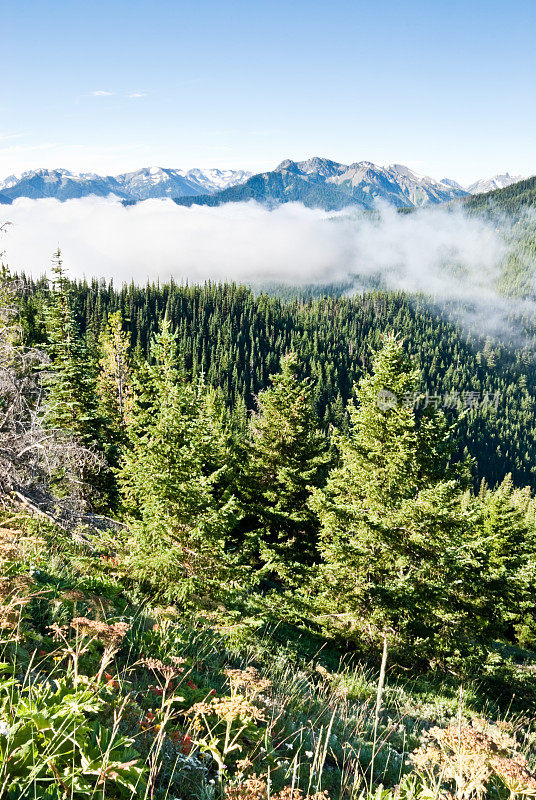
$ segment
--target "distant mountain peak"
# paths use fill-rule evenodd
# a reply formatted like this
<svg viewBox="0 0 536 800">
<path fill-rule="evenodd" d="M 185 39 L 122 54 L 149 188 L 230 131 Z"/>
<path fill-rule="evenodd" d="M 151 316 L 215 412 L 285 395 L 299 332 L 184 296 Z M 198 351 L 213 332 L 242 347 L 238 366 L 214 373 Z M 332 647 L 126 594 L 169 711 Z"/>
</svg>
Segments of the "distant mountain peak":
<svg viewBox="0 0 536 800">
<path fill-rule="evenodd" d="M 507 172 L 503 174 L 499 174 L 487 179 L 480 180 L 470 185 L 467 190 L 471 194 L 487 193 L 487 192 L 506 187 L 523 180 L 523 176 L 519 175 L 512 176 Z"/>
<path fill-rule="evenodd" d="M 251 174 L 241 170 L 194 169 L 187 172 L 180 170 L 155 165 L 115 176 L 100 176 L 94 173 L 74 173 L 65 169 L 38 169 L 25 172 L 20 176 L 12 175 L 0 182 L 0 192 L 3 202 L 9 202 L 20 197 L 27 197 L 33 199 L 52 197 L 62 201 L 92 195 L 103 197 L 111 195 L 123 200 L 140 200 L 152 198 L 195 196 L 215 193 L 225 188 L 247 180 Z"/>
<path fill-rule="evenodd" d="M 486 192 L 492 192 L 496 189 L 505 189 L 506 187 L 523 180 L 523 175 L 511 175 L 507 172 L 505 172 L 501 175 L 495 175 L 491 178 L 486 178 L 470 185 L 466 190 L 471 194 L 482 194 Z"/>
<path fill-rule="evenodd" d="M 12 175 L 0 182 L 0 202 L 8 203 L 19 197 L 57 199 L 61 201 L 87 196 L 114 197 L 120 200 L 137 201 L 154 198 L 176 199 L 187 204 L 198 203 L 210 205 L 253 199 L 271 206 L 287 202 L 299 202 L 309 206 L 333 210 L 352 205 L 370 209 L 380 201 L 399 207 L 415 207 L 446 202 L 465 195 L 486 192 L 511 185 L 522 178 L 505 173 L 473 184 L 465 190 L 458 182 L 447 178 L 439 180 L 418 173 L 405 165 L 395 162 L 386 166 L 381 166 L 365 160 L 345 164 L 318 156 L 300 161 L 285 159 L 274 170 L 252 175 L 248 171 L 212 168 L 186 170 L 152 165 L 114 176 L 103 176 L 93 173 L 75 173 L 63 168 L 29 170 L 18 176 Z"/>
<path fill-rule="evenodd" d="M 290 159 L 285 159 L 278 165 L 276 167 L 274 172 L 286 170 L 295 171 L 300 171 L 298 163 Z"/>
<path fill-rule="evenodd" d="M 394 172 L 398 174 L 413 178 L 419 179 L 423 179 L 425 177 L 410 168 L 404 165 L 398 163 L 394 163 L 387 167 L 388 171 Z"/>
<path fill-rule="evenodd" d="M 459 189 L 463 191 L 464 191 L 463 187 L 456 181 L 451 179 L 445 178 L 441 178 L 440 182 L 448 186 Z"/>
</svg>

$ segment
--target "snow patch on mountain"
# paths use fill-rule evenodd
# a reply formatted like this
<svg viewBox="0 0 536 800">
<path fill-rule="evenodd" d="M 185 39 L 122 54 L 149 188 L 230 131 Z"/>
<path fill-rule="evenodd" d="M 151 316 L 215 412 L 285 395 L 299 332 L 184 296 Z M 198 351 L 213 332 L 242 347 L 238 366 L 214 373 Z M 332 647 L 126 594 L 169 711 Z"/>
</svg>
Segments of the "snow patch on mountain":
<svg viewBox="0 0 536 800">
<path fill-rule="evenodd" d="M 63 201 L 85 196 L 105 197 L 110 195 L 118 199 L 137 200 L 166 197 L 170 198 L 211 194 L 246 180 L 251 175 L 243 170 L 193 169 L 188 171 L 151 166 L 136 171 L 113 176 L 100 176 L 94 173 L 75 173 L 65 169 L 41 169 L 24 172 L 20 175 L 12 175 L 0 182 L 0 193 L 12 200 L 22 197 L 37 199 L 52 197 Z"/>
<path fill-rule="evenodd" d="M 326 158 L 314 157 L 303 161 L 284 160 L 273 170 L 254 176 L 245 170 L 198 169 L 184 170 L 153 165 L 135 171 L 113 176 L 103 176 L 93 173 L 77 173 L 64 169 L 38 169 L 11 176 L 0 182 L 0 202 L 9 203 L 20 197 L 32 199 L 53 198 L 62 201 L 90 196 L 103 197 L 132 201 L 163 198 L 171 198 L 191 204 L 183 198 L 204 198 L 203 202 L 213 205 L 239 199 L 252 199 L 274 205 L 294 200 L 314 207 L 341 208 L 347 197 L 350 204 L 371 208 L 380 200 L 396 207 L 417 207 L 447 202 L 459 197 L 490 191 L 508 186 L 522 179 L 519 175 L 502 174 L 477 182 L 466 188 L 454 180 L 446 178 L 439 180 L 419 173 L 397 162 L 383 167 L 366 160 L 347 165 Z M 280 185 L 279 189 L 274 195 L 274 187 Z"/>
<path fill-rule="evenodd" d="M 467 191 L 472 194 L 488 193 L 487 192 L 506 187 L 523 180 L 523 176 L 519 175 L 515 175 L 513 176 L 508 173 L 496 175 L 488 179 L 479 180 L 468 187 Z"/>
</svg>

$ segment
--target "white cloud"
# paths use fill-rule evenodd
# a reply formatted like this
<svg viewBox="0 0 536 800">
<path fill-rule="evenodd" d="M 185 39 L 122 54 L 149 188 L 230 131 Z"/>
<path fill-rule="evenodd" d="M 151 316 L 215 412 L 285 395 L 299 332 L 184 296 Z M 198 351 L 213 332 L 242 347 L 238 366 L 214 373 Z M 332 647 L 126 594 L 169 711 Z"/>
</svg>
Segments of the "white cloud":
<svg viewBox="0 0 536 800">
<path fill-rule="evenodd" d="M 92 276 L 143 284 L 148 280 L 234 280 L 242 282 L 276 281 L 297 284 L 349 281 L 358 289 L 378 276 L 386 287 L 433 295 L 442 305 L 460 302 L 473 305 L 469 321 L 498 334 L 508 328 L 509 304 L 495 292 L 494 285 L 507 249 L 503 236 L 483 220 L 435 207 L 409 215 L 399 215 L 391 208 L 383 208 L 375 215 L 350 211 L 331 214 L 290 203 L 271 211 L 253 202 L 227 205 L 213 208 L 203 206 L 181 207 L 168 200 L 151 200 L 129 207 L 113 201 L 88 198 L 60 203 L 54 200 L 18 200 L 0 213 L 14 224 L 8 230 L 3 241 L 11 268 L 40 276 L 48 268 L 53 251 L 60 245 L 66 266 L 73 277 Z"/>
<path fill-rule="evenodd" d="M 133 99 L 138 98 L 143 98 L 147 96 L 147 92 L 132 92 L 127 95 L 128 97 Z"/>
<path fill-rule="evenodd" d="M 234 279 L 242 281 L 291 279 L 300 282 L 321 281 L 331 276 L 344 277 L 348 268 L 345 247 L 333 225 L 322 211 L 311 211 L 299 205 L 289 205 L 271 212 L 256 203 L 226 205 L 219 208 L 196 206 L 189 208 L 178 206 L 171 201 L 151 200 L 126 208 L 117 202 L 85 198 L 61 203 L 55 200 L 18 200 L 6 210 L 6 215 L 13 223 L 5 242 L 11 267 L 41 274 L 58 243 L 63 250 L 65 262 L 73 276 L 94 275 L 143 283 L 149 278 L 202 280 L 207 279 Z"/>
<path fill-rule="evenodd" d="M 90 95 L 95 97 L 112 96 L 114 93 L 110 91 L 104 90 L 95 90 L 90 92 Z"/>
</svg>

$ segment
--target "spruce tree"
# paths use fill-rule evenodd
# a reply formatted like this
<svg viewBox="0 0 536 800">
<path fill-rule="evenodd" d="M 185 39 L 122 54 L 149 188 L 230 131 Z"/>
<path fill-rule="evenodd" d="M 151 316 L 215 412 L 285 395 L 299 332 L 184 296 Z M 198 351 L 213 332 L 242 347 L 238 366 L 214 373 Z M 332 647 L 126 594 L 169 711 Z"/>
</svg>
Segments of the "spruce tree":
<svg viewBox="0 0 536 800">
<path fill-rule="evenodd" d="M 229 490 L 226 475 L 229 463 L 226 434 L 214 392 L 206 388 L 201 379 L 188 384 L 178 366 L 176 334 L 172 332 L 169 320 L 165 318 L 152 346 L 152 364 L 145 366 L 135 385 L 135 398 L 128 430 L 129 443 L 119 475 L 119 479 L 133 534 L 129 546 L 129 559 L 131 574 L 146 584 L 153 593 L 164 595 L 169 599 L 186 598 L 191 591 L 204 592 L 209 588 L 217 592 L 224 581 L 229 579 L 225 549 L 227 536 L 235 521 L 236 503 Z"/>
<path fill-rule="evenodd" d="M 84 463 L 80 488 L 80 497 L 91 501 L 94 510 L 107 511 L 116 504 L 117 499 L 115 479 L 110 467 L 114 464 L 114 437 L 107 420 L 101 412 L 97 392 L 97 372 L 94 359 L 79 331 L 71 301 L 68 283 L 63 266 L 59 248 L 54 257 L 52 270 L 53 276 L 44 307 L 47 340 L 46 349 L 51 362 L 45 372 L 44 384 L 46 391 L 44 421 L 47 427 L 63 433 L 86 451 L 85 456 L 80 450 L 80 458 Z M 56 490 L 61 493 L 64 480 L 63 470 L 58 470 Z"/>
<path fill-rule="evenodd" d="M 478 507 L 478 529 L 482 552 L 480 619 L 482 628 L 491 640 L 501 638 L 533 648 L 536 642 L 536 626 L 533 614 L 536 591 L 536 580 L 534 576 L 534 566 L 536 559 L 536 539 L 533 526 L 528 523 L 523 510 L 516 506 L 511 476 L 507 475 L 503 481 L 494 491 L 483 485 L 476 500 Z"/>
<path fill-rule="evenodd" d="M 404 355 L 402 343 L 388 336 L 373 362 L 372 375 L 363 378 L 356 390 L 358 405 L 349 405 L 350 425 L 348 436 L 339 435 L 340 464 L 332 471 L 325 489 L 317 490 L 311 504 L 321 519 L 320 547 L 324 560 L 321 582 L 322 614 L 345 635 L 358 641 L 379 643 L 386 634 L 391 639 L 391 652 L 402 659 L 429 661 L 469 646 L 473 635 L 472 612 L 475 603 L 477 564 L 470 546 L 472 538 L 472 515 L 463 505 L 459 480 L 439 477 L 436 461 L 447 463 L 440 432 L 445 428 L 439 414 L 428 414 L 425 425 L 419 429 L 417 410 L 405 399 L 412 398 L 418 389 L 419 374 Z"/>
<path fill-rule="evenodd" d="M 49 293 L 44 307 L 47 337 L 47 350 L 51 360 L 50 370 L 46 381 L 47 391 L 47 407 L 46 422 L 50 427 L 63 430 L 77 437 L 85 446 L 103 445 L 103 418 L 99 411 L 96 389 L 96 375 L 93 361 L 86 346 L 79 333 L 70 300 L 68 285 L 59 248 L 54 257 L 52 269 L 53 276 Z"/>
<path fill-rule="evenodd" d="M 250 533 L 250 545 L 257 549 L 263 574 L 278 576 L 288 584 L 303 579 L 304 569 L 318 559 L 317 548 L 318 524 L 316 516 L 308 504 L 312 489 L 321 485 L 327 473 L 329 458 L 326 435 L 321 431 L 313 405 L 313 387 L 308 379 L 300 380 L 298 360 L 293 352 L 282 358 L 280 373 L 271 376 L 272 386 L 258 395 L 258 413 L 252 418 L 247 484 L 245 495 L 253 529 Z"/>
</svg>

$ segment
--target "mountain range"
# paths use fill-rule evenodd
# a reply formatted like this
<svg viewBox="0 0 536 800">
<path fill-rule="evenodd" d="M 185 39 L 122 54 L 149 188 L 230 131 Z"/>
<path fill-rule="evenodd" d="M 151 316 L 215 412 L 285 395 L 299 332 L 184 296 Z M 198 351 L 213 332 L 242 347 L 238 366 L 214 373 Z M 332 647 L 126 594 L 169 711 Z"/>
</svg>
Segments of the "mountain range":
<svg viewBox="0 0 536 800">
<path fill-rule="evenodd" d="M 305 161 L 284 160 L 274 170 L 253 175 L 243 170 L 193 169 L 188 171 L 153 166 L 114 176 L 102 176 L 92 173 L 74 173 L 64 169 L 30 171 L 18 176 L 11 176 L 0 182 L 0 204 L 8 204 L 21 197 L 34 199 L 53 198 L 62 201 L 90 196 L 110 197 L 129 203 L 155 198 L 170 198 L 179 204 L 191 206 L 195 204 L 215 206 L 231 202 L 254 200 L 272 207 L 288 202 L 300 202 L 307 206 L 332 211 L 352 206 L 369 210 L 380 200 L 396 207 L 415 207 L 446 202 L 454 199 L 511 185 L 522 178 L 508 173 L 478 182 L 465 188 L 455 181 L 447 178 L 439 180 L 420 175 L 407 167 L 399 164 L 382 167 L 366 161 L 357 162 L 347 165 L 323 158 L 315 157 Z"/>
<path fill-rule="evenodd" d="M 187 171 L 157 167 L 147 167 L 136 171 L 115 176 L 102 176 L 92 173 L 74 173 L 64 169 L 47 170 L 43 169 L 26 172 L 19 176 L 11 176 L 0 182 L 0 203 L 2 194 L 8 202 L 21 197 L 39 199 L 51 197 L 62 201 L 89 196 L 105 197 L 110 195 L 123 200 L 143 200 L 153 198 L 177 198 L 210 194 L 242 182 L 249 178 L 251 173 L 239 170 L 222 170 L 214 169 L 206 170 L 194 169 Z"/>
<path fill-rule="evenodd" d="M 214 206 L 229 202 L 253 200 L 272 206 L 287 202 L 300 202 L 309 207 L 315 207 L 327 210 L 338 210 L 350 206 L 371 209 L 379 199 L 396 207 L 411 207 L 444 202 L 467 195 L 467 191 L 453 181 L 439 181 L 419 175 L 403 165 L 394 164 L 388 167 L 381 167 L 366 161 L 346 165 L 316 157 L 306 161 L 296 162 L 285 159 L 275 170 L 252 176 L 244 182 L 211 195 L 177 198 L 176 202 L 183 205 L 201 204 Z"/>
</svg>

